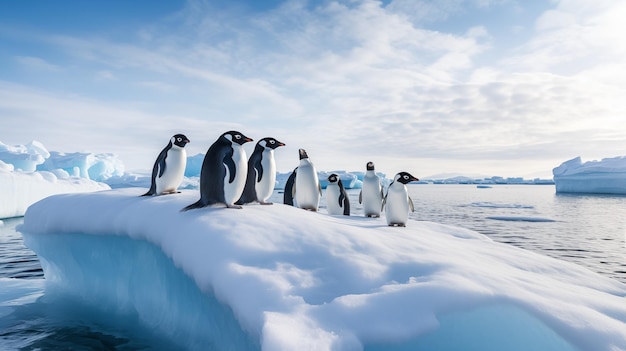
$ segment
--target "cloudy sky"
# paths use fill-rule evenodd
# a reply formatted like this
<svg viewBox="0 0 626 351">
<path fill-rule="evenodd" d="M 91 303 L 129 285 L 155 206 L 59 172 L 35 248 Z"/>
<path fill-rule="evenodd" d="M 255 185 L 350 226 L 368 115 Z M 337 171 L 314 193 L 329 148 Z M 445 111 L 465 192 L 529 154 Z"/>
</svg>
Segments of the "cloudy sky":
<svg viewBox="0 0 626 351">
<path fill-rule="evenodd" d="M 158 152 L 174 133 L 184 133 L 191 139 L 188 154 L 204 153 L 219 134 L 234 128 L 255 139 L 272 136 L 288 145 L 276 151 L 279 171 L 289 171 L 298 164 L 297 148 L 305 148 L 319 170 L 364 170 L 366 161 L 375 161 L 378 170 L 391 174 L 404 170 L 420 177 L 444 173 L 551 177 L 551 168 L 578 155 L 587 160 L 626 155 L 626 42 L 621 34 L 626 30 L 626 2 L 607 0 L 431 0 L 308 0 L 235 1 L 221 0 L 48 1 L 20 0 L 0 4 L 0 142 L 13 145 L 38 140 L 52 151 L 117 153 L 129 170 L 150 169 Z"/>
</svg>

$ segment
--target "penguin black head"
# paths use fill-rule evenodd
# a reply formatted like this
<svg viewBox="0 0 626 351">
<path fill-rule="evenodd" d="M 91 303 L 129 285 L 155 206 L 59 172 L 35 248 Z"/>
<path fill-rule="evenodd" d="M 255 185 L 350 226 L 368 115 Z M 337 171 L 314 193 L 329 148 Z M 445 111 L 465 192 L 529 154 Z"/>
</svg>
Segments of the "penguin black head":
<svg viewBox="0 0 626 351">
<path fill-rule="evenodd" d="M 308 156 L 305 150 L 303 149 L 299 149 L 299 158 L 300 160 L 308 158 Z"/>
<path fill-rule="evenodd" d="M 401 172 L 396 175 L 395 180 L 403 184 L 407 184 L 412 181 L 419 181 L 419 179 L 406 172 Z"/>
<path fill-rule="evenodd" d="M 262 139 L 256 144 L 258 144 L 267 148 L 274 149 L 281 146 L 285 146 L 285 144 L 275 139 L 270 137 L 267 137 Z"/>
<path fill-rule="evenodd" d="M 336 183 L 338 180 L 338 175 L 333 173 L 334 174 L 332 174 L 328 177 L 328 181 L 331 183 Z"/>
<path fill-rule="evenodd" d="M 254 140 L 250 138 L 237 131 L 229 131 L 225 133 L 221 136 L 232 142 L 237 144 L 242 145 L 247 142 L 253 141 Z"/>
<path fill-rule="evenodd" d="M 374 167 L 374 163 L 370 161 L 370 163 L 369 161 L 366 165 L 366 169 L 369 171 L 373 171 L 375 169 Z"/>
<path fill-rule="evenodd" d="M 181 134 L 176 134 L 171 138 L 171 142 L 175 145 L 181 147 L 185 147 L 186 144 L 190 142 L 190 141 L 185 135 Z"/>
</svg>

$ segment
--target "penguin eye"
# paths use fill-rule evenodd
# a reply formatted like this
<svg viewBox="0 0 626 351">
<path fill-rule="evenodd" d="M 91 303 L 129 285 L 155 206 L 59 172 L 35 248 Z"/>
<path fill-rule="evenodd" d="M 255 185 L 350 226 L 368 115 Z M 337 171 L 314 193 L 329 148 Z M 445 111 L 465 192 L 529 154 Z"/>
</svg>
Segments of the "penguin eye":
<svg viewBox="0 0 626 351">
<path fill-rule="evenodd" d="M 238 134 L 236 135 L 235 136 L 236 139 L 241 139 L 241 135 Z"/>
<path fill-rule="evenodd" d="M 402 177 L 405 179 L 409 179 L 409 177 L 405 175 Z"/>
<path fill-rule="evenodd" d="M 269 144 L 273 144 L 276 142 L 273 140 L 268 141 L 271 143 Z"/>
<path fill-rule="evenodd" d="M 178 142 L 182 141 L 182 139 L 183 138 L 179 137 L 177 139 Z"/>
</svg>

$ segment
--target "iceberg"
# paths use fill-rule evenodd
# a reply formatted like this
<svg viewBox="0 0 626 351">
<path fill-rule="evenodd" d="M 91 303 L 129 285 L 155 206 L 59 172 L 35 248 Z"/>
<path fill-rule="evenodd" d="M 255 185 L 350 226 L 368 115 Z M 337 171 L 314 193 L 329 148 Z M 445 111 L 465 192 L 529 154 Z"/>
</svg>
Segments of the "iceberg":
<svg viewBox="0 0 626 351">
<path fill-rule="evenodd" d="M 37 165 L 44 163 L 45 159 L 51 155 L 44 146 L 40 142 L 32 141 L 25 145 L 20 145 L 10 146 L 0 142 L 0 159 L 6 164 L 12 165 L 12 170 L 19 170 L 27 172 L 32 172 L 36 170 Z"/>
<path fill-rule="evenodd" d="M 124 167 L 123 162 L 119 159 L 117 155 L 108 153 L 104 154 L 83 153 L 79 152 L 71 153 L 65 153 L 52 151 L 43 164 L 37 166 L 37 170 L 51 171 L 58 170 L 64 170 L 70 175 L 87 179 L 91 179 L 99 182 L 103 182 L 112 177 L 124 175 Z"/>
<path fill-rule="evenodd" d="M 589 161 L 582 164 L 581 157 L 576 157 L 563 163 L 553 169 L 554 180 L 557 193 L 585 193 L 608 194 L 626 194 L 626 155 L 621 157 L 605 158 L 599 161 Z"/>
<path fill-rule="evenodd" d="M 34 203 L 50 195 L 65 193 L 86 192 L 106 190 L 111 189 L 108 185 L 87 179 L 52 173 L 47 171 L 31 172 L 10 171 L 6 165 L 0 160 L 0 218 L 7 218 L 23 216 L 29 206 Z"/>
<path fill-rule="evenodd" d="M 28 206 L 50 195 L 63 193 L 86 192 L 105 190 L 111 189 L 108 185 L 98 182 L 114 176 L 119 176 L 124 173 L 123 165 L 116 155 L 108 154 L 99 154 L 77 153 L 67 154 L 55 152 L 49 152 L 41 142 L 33 141 L 25 145 L 10 146 L 0 142 L 0 218 L 23 216 Z"/>
<path fill-rule="evenodd" d="M 179 194 L 147 198 L 139 196 L 144 189 L 129 188 L 89 193 L 50 196 L 30 206 L 19 229 L 27 245 L 38 254 L 45 272 L 45 294 L 55 292 L 107 311 L 133 314 L 145 325 L 185 349 L 254 350 L 512 350 L 607 351 L 626 350 L 626 285 L 581 267 L 493 241 L 474 231 L 435 223 L 410 220 L 406 228 L 387 227 L 384 219 L 325 215 L 278 204 L 271 206 L 249 205 L 241 209 L 209 208 L 180 212 L 183 207 L 197 199 L 197 191 L 184 190 Z"/>
</svg>

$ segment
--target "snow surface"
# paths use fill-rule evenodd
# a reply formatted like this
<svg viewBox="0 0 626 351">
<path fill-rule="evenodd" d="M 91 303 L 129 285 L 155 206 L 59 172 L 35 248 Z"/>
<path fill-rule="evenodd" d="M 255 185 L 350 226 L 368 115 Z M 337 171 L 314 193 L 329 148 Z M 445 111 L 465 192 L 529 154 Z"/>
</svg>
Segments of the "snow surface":
<svg viewBox="0 0 626 351">
<path fill-rule="evenodd" d="M 564 162 L 553 170 L 554 179 L 557 193 L 594 193 L 617 194 L 626 194 L 626 155 L 621 157 L 605 158 L 599 161 L 590 161 L 583 163 L 580 156 Z"/>
<path fill-rule="evenodd" d="M 493 241 L 470 230 L 428 222 L 409 221 L 406 228 L 386 227 L 384 218 L 332 216 L 278 204 L 272 206 L 250 205 L 243 209 L 207 208 L 183 212 L 179 210 L 197 198 L 197 191 L 147 198 L 138 196 L 146 189 L 120 189 L 93 193 L 56 195 L 30 206 L 20 229 L 28 246 L 40 256 L 46 279 L 46 290 L 73 295 L 82 302 L 136 314 L 143 323 L 189 349 L 250 350 L 560 350 L 626 351 L 626 286 L 581 267 Z"/>
</svg>

